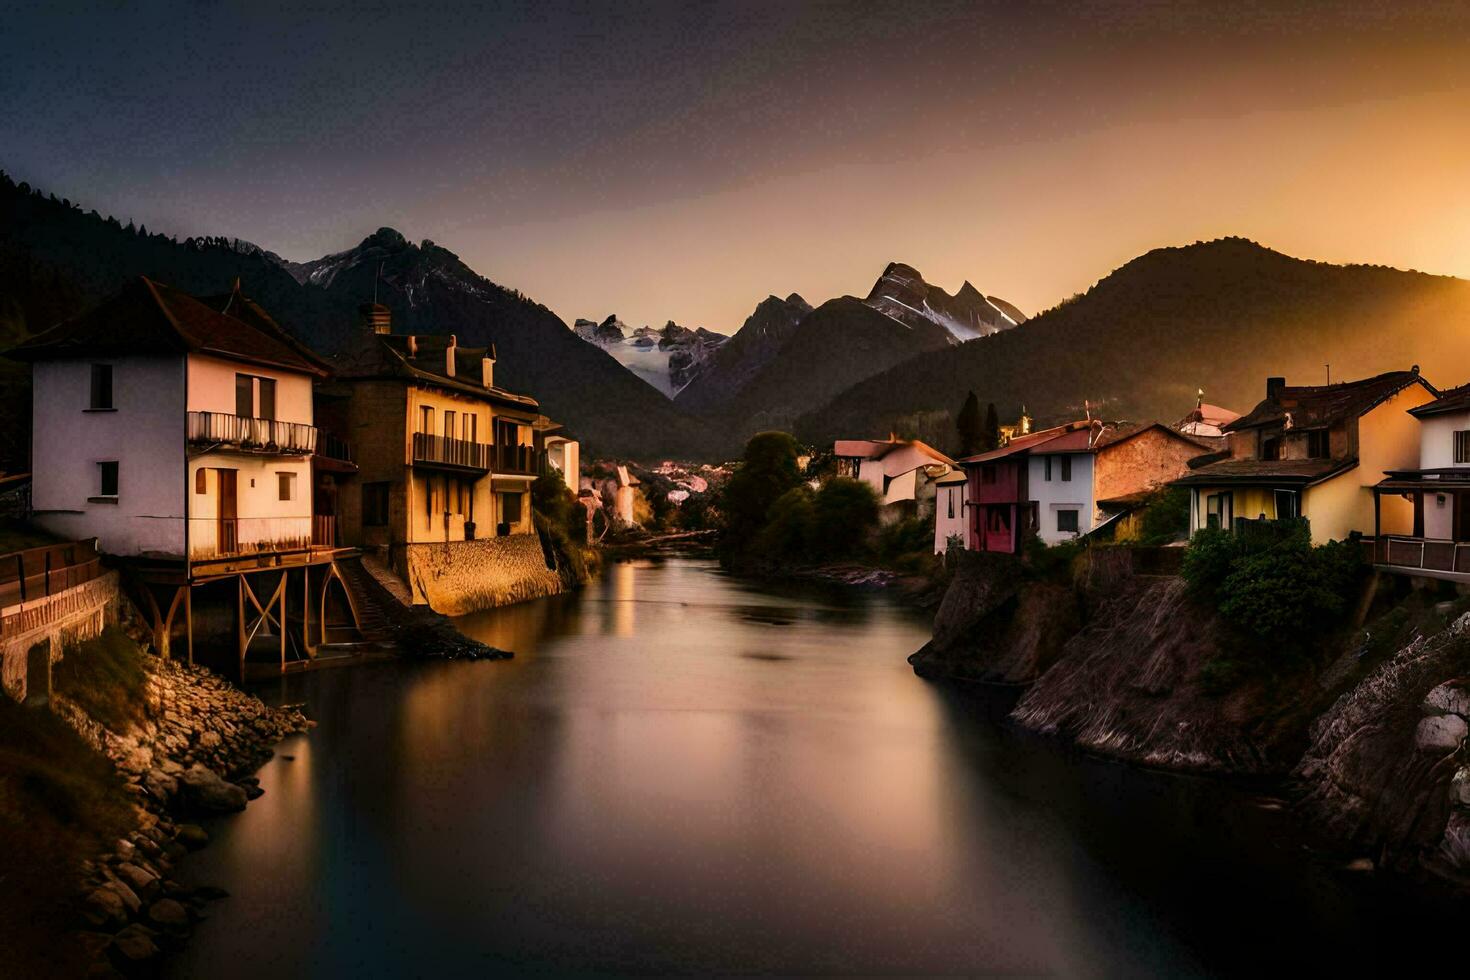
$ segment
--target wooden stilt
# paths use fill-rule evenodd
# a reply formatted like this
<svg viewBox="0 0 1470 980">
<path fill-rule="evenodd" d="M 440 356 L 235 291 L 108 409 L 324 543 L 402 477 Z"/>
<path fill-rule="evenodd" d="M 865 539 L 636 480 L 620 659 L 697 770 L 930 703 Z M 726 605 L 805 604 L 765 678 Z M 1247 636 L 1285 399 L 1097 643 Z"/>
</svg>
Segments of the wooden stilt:
<svg viewBox="0 0 1470 980">
<path fill-rule="evenodd" d="M 194 662 L 193 640 L 192 605 L 192 587 L 186 585 L 185 600 L 186 638 L 186 644 L 188 663 L 192 666 Z"/>
<path fill-rule="evenodd" d="M 245 657 L 247 644 L 245 630 L 245 594 L 246 588 L 243 574 L 236 574 L 237 584 L 237 646 L 239 669 L 239 678 L 243 681 L 245 673 Z"/>
</svg>

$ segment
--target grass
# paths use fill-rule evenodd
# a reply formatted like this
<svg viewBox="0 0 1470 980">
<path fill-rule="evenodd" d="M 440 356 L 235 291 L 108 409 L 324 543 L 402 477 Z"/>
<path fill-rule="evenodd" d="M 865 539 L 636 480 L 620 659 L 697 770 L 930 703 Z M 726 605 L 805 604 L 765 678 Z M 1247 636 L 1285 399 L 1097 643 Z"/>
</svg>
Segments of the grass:
<svg viewBox="0 0 1470 980">
<path fill-rule="evenodd" d="M 75 923 L 70 904 L 79 885 L 81 861 L 94 857 L 132 829 L 132 811 L 121 781 L 109 762 L 48 709 L 24 707 L 0 693 L 0 840 L 0 959 L 14 976 L 59 975 L 86 965 L 69 961 L 78 948 L 63 935 Z"/>
<path fill-rule="evenodd" d="M 53 686 L 56 691 L 74 702 L 92 718 L 115 733 L 124 733 L 143 720 L 145 711 L 144 688 L 146 676 L 142 662 L 143 653 L 129 637 L 116 627 L 109 627 L 99 637 L 69 649 L 53 671 Z"/>
</svg>

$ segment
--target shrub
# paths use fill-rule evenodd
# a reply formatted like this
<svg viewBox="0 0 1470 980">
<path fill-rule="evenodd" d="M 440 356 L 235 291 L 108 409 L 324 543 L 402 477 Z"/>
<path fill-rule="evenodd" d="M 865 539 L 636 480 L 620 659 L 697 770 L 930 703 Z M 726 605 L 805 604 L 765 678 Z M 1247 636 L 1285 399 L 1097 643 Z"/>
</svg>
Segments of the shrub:
<svg viewBox="0 0 1470 980">
<path fill-rule="evenodd" d="M 1143 545 L 1161 545 L 1170 543 L 1187 534 L 1190 521 L 1190 492 L 1183 488 L 1162 488 L 1153 492 L 1140 513 L 1139 543 Z"/>
<path fill-rule="evenodd" d="M 799 446 L 790 434 L 782 432 L 764 432 L 753 436 L 747 444 L 742 462 L 726 483 L 721 494 L 720 508 L 726 518 L 726 530 L 723 543 L 727 551 L 740 551 L 749 548 L 767 522 L 770 509 L 777 499 L 802 482 L 798 462 Z"/>
<path fill-rule="evenodd" d="M 773 503 L 769 512 L 769 520 L 760 533 L 756 548 L 764 555 L 773 558 L 795 557 L 809 553 L 814 548 L 815 510 L 813 493 L 805 484 L 789 490 Z"/>
<path fill-rule="evenodd" d="M 53 682 L 56 691 L 74 702 L 93 719 L 111 731 L 122 735 L 145 718 L 143 651 L 117 627 L 109 627 L 98 637 L 68 649 L 53 671 Z"/>
<path fill-rule="evenodd" d="M 924 555 L 933 554 L 933 529 L 930 523 L 912 516 L 885 526 L 879 531 L 877 546 L 879 557 L 886 562 L 895 562 L 902 558 L 916 554 Z"/>
<path fill-rule="evenodd" d="M 1232 564 L 1241 554 L 1240 540 L 1230 532 L 1217 528 L 1203 528 L 1196 532 L 1185 552 L 1182 563 L 1182 574 L 1191 589 L 1199 596 L 1213 598 L 1231 571 Z"/>
<path fill-rule="evenodd" d="M 815 495 L 814 506 L 813 541 L 817 554 L 835 558 L 848 557 L 865 550 L 878 521 L 879 507 L 877 496 L 867 483 L 854 479 L 838 477 L 828 481 Z"/>
<path fill-rule="evenodd" d="M 1027 539 L 1024 549 L 1024 559 L 1035 575 L 1043 579 L 1069 579 L 1074 561 L 1086 550 L 1087 544 L 1080 540 L 1069 540 L 1049 547 L 1040 537 L 1032 536 Z"/>
<path fill-rule="evenodd" d="M 533 510 L 542 517 L 548 528 L 555 528 L 572 541 L 583 542 L 586 538 L 586 511 L 559 476 L 547 474 L 536 478 L 531 487 L 531 497 Z"/>
</svg>

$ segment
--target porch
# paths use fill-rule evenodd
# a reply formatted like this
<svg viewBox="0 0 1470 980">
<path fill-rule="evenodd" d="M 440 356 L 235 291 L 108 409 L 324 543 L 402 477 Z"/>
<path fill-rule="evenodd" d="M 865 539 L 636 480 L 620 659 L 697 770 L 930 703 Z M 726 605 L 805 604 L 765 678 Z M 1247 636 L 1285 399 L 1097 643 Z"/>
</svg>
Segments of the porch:
<svg viewBox="0 0 1470 980">
<path fill-rule="evenodd" d="M 1381 569 L 1398 573 L 1445 580 L 1470 582 L 1470 478 L 1470 474 L 1438 471 L 1394 472 L 1374 487 L 1375 515 L 1375 539 L 1373 547 L 1373 564 Z M 1412 508 L 1412 525 L 1396 527 L 1385 516 L 1385 504 L 1389 501 L 1407 499 Z"/>
</svg>

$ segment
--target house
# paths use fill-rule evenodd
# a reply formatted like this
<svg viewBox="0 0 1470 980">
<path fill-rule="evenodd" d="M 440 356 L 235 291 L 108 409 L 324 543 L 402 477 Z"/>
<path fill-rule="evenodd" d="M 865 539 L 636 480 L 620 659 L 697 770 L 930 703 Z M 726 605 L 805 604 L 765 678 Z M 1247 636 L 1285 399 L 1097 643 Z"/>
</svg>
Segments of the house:
<svg viewBox="0 0 1470 980">
<path fill-rule="evenodd" d="M 1308 518 L 1314 543 L 1345 539 L 1355 532 L 1368 535 L 1376 528 L 1375 500 L 1391 527 L 1412 527 L 1412 504 L 1405 498 L 1374 493 L 1385 472 L 1409 470 L 1419 463 L 1419 421 L 1411 412 L 1436 400 L 1437 393 L 1414 369 L 1391 372 L 1361 380 L 1321 386 L 1288 386 L 1282 377 L 1267 379 L 1266 396 L 1249 414 L 1223 425 L 1229 441 L 1228 456 L 1201 465 L 1174 483 L 1191 491 L 1191 531 L 1210 526 L 1229 528 L 1238 520 Z"/>
<path fill-rule="evenodd" d="M 880 519 L 885 523 L 892 523 L 905 518 L 914 517 L 927 520 L 934 507 L 938 479 L 952 471 L 954 463 L 949 457 L 920 441 L 891 438 L 884 440 L 838 440 L 834 446 L 838 475 L 864 481 L 872 487 L 881 504 Z"/>
<path fill-rule="evenodd" d="M 967 519 L 965 501 L 968 478 L 964 470 L 956 468 L 935 480 L 936 493 L 935 506 L 935 530 L 934 545 L 936 554 L 947 553 L 952 539 L 957 537 L 959 547 L 965 547 L 967 532 Z"/>
<path fill-rule="evenodd" d="M 1199 438 L 1225 439 L 1225 427 L 1240 417 L 1238 413 L 1222 407 L 1208 404 L 1203 401 L 1204 393 L 1202 389 L 1197 392 L 1197 403 L 1195 409 L 1175 424 L 1174 428 L 1183 434 Z"/>
<path fill-rule="evenodd" d="M 1409 415 L 1418 422 L 1417 467 L 1388 471 L 1375 487 L 1375 564 L 1388 570 L 1457 581 L 1470 581 L 1470 384 L 1446 391 L 1437 398 L 1409 410 Z"/>
<path fill-rule="evenodd" d="M 394 334 L 389 308 L 372 302 L 361 307 L 358 334 L 333 363 L 336 380 L 325 395 L 337 401 L 353 441 L 358 474 L 356 491 L 340 495 L 339 518 L 343 540 L 381 557 L 408 585 L 415 602 L 428 603 L 442 613 L 461 605 L 448 591 L 448 555 L 466 577 L 481 573 L 507 558 L 503 551 L 486 546 L 434 551 L 432 547 L 522 537 L 541 555 L 532 524 L 529 489 L 539 469 L 533 428 L 541 416 L 536 399 L 498 387 L 494 380 L 495 348 L 464 347 L 453 334 Z"/>
<path fill-rule="evenodd" d="M 1091 533 L 1135 504 L 1147 493 L 1185 473 L 1190 460 L 1209 450 L 1207 445 L 1160 423 L 1106 423 L 1096 420 L 1079 420 L 1014 438 L 1004 447 L 958 461 L 968 474 L 969 518 L 968 546 L 974 549 L 1018 554 L 1032 535 L 1050 545 Z"/>
<path fill-rule="evenodd" d="M 234 606 L 238 630 L 229 631 L 242 675 L 249 646 L 259 633 L 278 639 L 281 668 L 289 655 L 308 659 L 327 637 L 327 622 L 311 623 L 334 579 L 342 589 L 336 529 L 312 509 L 319 464 L 324 474 L 350 469 L 344 444 L 316 427 L 312 386 L 328 375 L 327 364 L 291 337 L 236 286 L 225 295 L 199 298 L 140 276 L 93 308 L 32 338 L 9 354 L 33 365 L 33 514 L 38 524 L 70 540 L 96 537 L 100 550 L 126 563 L 155 622 L 155 645 L 166 655 L 178 626 L 193 658 L 195 589 L 215 585 L 209 597 Z M 302 634 L 287 628 L 288 596 L 309 595 L 314 571 L 320 594 L 295 610 Z M 342 460 L 323 456 L 341 449 Z"/>
<path fill-rule="evenodd" d="M 580 485 L 580 470 L 579 443 L 568 434 L 563 425 L 542 414 L 533 425 L 534 436 L 538 457 L 542 462 L 545 473 L 556 475 L 574 495 L 578 492 Z"/>
</svg>

